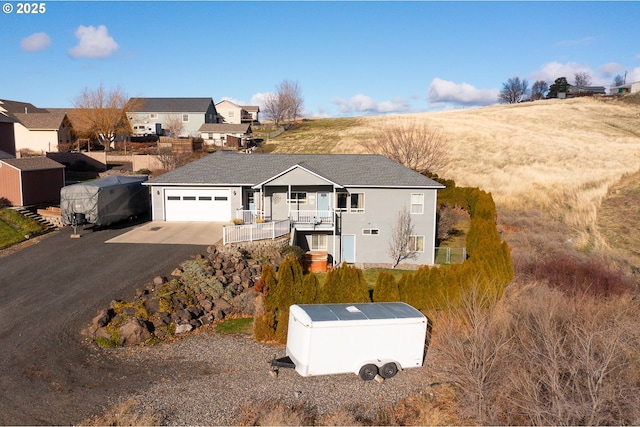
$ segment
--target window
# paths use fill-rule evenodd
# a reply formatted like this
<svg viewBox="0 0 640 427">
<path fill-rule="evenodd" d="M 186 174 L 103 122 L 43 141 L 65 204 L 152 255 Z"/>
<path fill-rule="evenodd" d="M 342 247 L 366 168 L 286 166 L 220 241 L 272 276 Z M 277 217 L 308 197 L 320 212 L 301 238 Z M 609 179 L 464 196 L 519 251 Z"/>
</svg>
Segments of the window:
<svg viewBox="0 0 640 427">
<path fill-rule="evenodd" d="M 325 234 L 313 234 L 315 235 L 311 235 L 311 245 L 310 250 L 327 250 L 327 235 Z"/>
<path fill-rule="evenodd" d="M 379 229 L 363 229 L 362 232 L 363 235 L 378 235 L 379 233 Z"/>
<path fill-rule="evenodd" d="M 423 214 L 424 212 L 424 194 L 422 193 L 418 193 L 416 194 L 411 194 L 411 209 L 410 213 L 413 214 Z"/>
<path fill-rule="evenodd" d="M 168 195 L 167 200 L 174 201 L 182 199 L 179 197 L 181 196 L 169 196 Z"/>
<path fill-rule="evenodd" d="M 346 193 L 337 193 L 337 200 L 336 207 L 337 205 L 337 210 L 341 211 L 345 211 L 347 210 L 347 206 L 348 194 Z"/>
<path fill-rule="evenodd" d="M 414 252 L 424 252 L 424 236 L 413 235 L 409 237 L 409 243 L 408 247 L 409 251 Z"/>
<path fill-rule="evenodd" d="M 352 193 L 350 196 L 350 211 L 356 213 L 364 213 L 364 194 L 362 193 Z"/>
<path fill-rule="evenodd" d="M 213 133 L 208 133 L 208 140 L 213 140 Z"/>
<path fill-rule="evenodd" d="M 227 201 L 228 199 L 228 197 L 224 196 L 215 196 L 214 199 L 216 201 Z"/>
<path fill-rule="evenodd" d="M 355 213 L 364 213 L 364 193 L 337 193 L 336 210 L 341 211 L 349 211 Z"/>
<path fill-rule="evenodd" d="M 307 200 L 307 193 L 305 192 L 293 192 L 290 194 L 290 198 L 288 201 L 289 203 L 293 203 L 306 204 Z"/>
<path fill-rule="evenodd" d="M 228 113 L 228 117 L 230 118 L 234 117 L 234 111 L 230 110 Z"/>
<path fill-rule="evenodd" d="M 183 114 L 182 117 L 182 121 L 185 122 L 189 122 L 189 114 Z"/>
<path fill-rule="evenodd" d="M 201 201 L 211 201 L 212 199 L 212 197 L 210 196 L 200 196 L 199 199 Z"/>
<path fill-rule="evenodd" d="M 183 196 L 183 200 L 188 201 L 192 201 L 196 200 L 196 197 L 194 196 Z"/>
</svg>

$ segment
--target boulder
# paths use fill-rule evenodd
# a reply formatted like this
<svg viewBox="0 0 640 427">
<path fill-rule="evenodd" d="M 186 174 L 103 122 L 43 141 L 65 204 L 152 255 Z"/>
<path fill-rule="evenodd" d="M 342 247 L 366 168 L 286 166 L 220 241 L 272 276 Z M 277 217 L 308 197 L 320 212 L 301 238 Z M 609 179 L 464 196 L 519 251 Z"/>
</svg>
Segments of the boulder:
<svg viewBox="0 0 640 427">
<path fill-rule="evenodd" d="M 192 330 L 193 328 L 193 326 L 192 325 L 188 323 L 183 323 L 185 324 L 177 324 L 176 326 L 175 333 L 176 335 L 186 333 Z"/>
<path fill-rule="evenodd" d="M 145 341 L 152 336 L 146 324 L 143 320 L 137 318 L 131 318 L 124 323 L 120 328 L 120 345 L 134 345 Z"/>
</svg>

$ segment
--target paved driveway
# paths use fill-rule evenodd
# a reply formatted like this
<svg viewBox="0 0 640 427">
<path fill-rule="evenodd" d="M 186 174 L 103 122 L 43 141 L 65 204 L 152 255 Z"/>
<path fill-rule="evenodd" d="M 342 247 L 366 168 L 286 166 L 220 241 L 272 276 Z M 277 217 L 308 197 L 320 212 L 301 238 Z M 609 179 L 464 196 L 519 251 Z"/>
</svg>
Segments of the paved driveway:
<svg viewBox="0 0 640 427">
<path fill-rule="evenodd" d="M 126 223 L 109 229 L 81 232 L 81 238 L 70 238 L 73 231 L 70 227 L 55 232 L 30 246 L 0 258 L 0 425 L 62 425 L 77 424 L 89 415 L 99 413 L 108 400 L 127 393 L 131 383 L 143 388 L 151 381 L 160 381 L 164 372 L 161 365 L 151 367 L 123 365 L 117 358 L 84 343 L 80 331 L 89 325 L 98 310 L 109 307 L 110 301 L 118 299 L 131 300 L 137 288 L 142 288 L 157 275 L 169 276 L 171 271 L 182 262 L 198 254 L 206 255 L 206 246 L 190 244 L 141 244 L 104 243 L 133 230 L 137 225 Z"/>
<path fill-rule="evenodd" d="M 159 244 L 213 245 L 222 239 L 223 227 L 226 223 L 199 222 L 173 222 L 153 221 L 138 226 L 127 232 L 110 239 L 105 243 L 136 243 Z"/>
</svg>

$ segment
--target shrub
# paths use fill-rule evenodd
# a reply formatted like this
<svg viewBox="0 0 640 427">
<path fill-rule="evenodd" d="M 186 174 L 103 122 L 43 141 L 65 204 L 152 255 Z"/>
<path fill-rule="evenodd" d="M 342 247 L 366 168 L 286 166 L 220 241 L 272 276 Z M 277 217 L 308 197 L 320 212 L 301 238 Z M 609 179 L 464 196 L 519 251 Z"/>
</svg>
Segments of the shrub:
<svg viewBox="0 0 640 427">
<path fill-rule="evenodd" d="M 205 258 L 198 258 L 198 259 L 186 261 L 180 265 L 183 271 L 181 276 L 181 280 L 185 288 L 192 291 L 197 294 L 200 293 L 212 297 L 213 299 L 222 298 L 229 301 L 233 298 L 233 293 L 220 282 L 217 277 L 211 274 L 212 268 L 209 263 Z"/>
<path fill-rule="evenodd" d="M 0 197 L 0 209 L 2 208 L 11 207 L 12 205 L 12 204 L 8 199 L 4 197 Z"/>
</svg>

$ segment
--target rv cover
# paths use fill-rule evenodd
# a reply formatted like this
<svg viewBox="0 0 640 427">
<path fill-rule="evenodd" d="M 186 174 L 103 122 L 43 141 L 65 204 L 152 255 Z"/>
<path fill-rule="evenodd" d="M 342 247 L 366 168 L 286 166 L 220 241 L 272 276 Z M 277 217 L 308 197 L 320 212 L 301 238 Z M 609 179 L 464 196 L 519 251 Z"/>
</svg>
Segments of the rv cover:
<svg viewBox="0 0 640 427">
<path fill-rule="evenodd" d="M 70 225 L 74 224 L 74 214 L 83 214 L 87 223 L 100 227 L 104 226 L 148 212 L 150 202 L 149 189 L 141 184 L 149 178 L 145 176 L 111 176 L 102 179 L 65 186 L 61 190 L 60 204 L 62 217 L 65 224 Z"/>
</svg>

